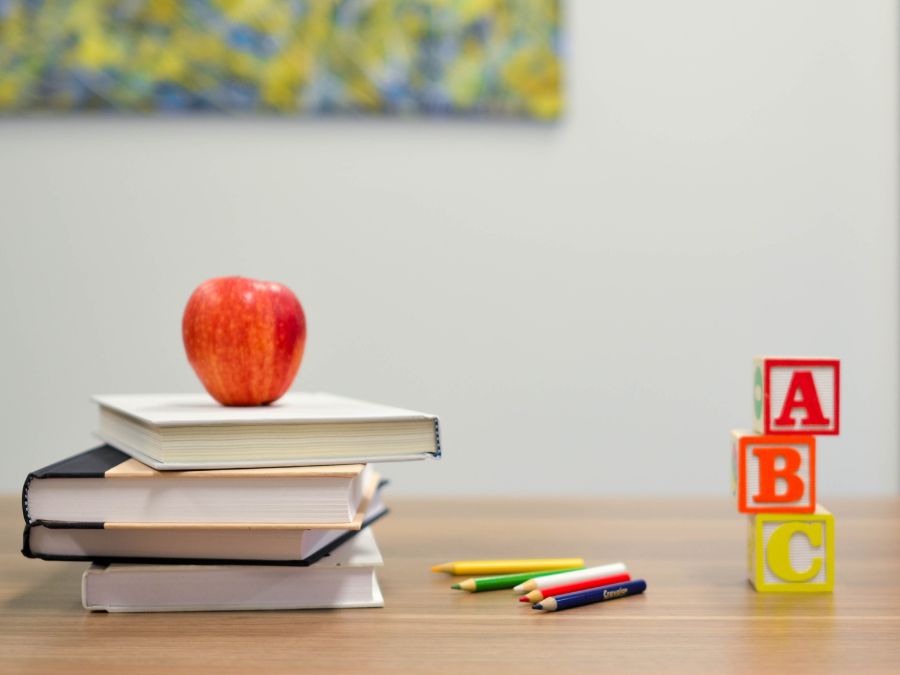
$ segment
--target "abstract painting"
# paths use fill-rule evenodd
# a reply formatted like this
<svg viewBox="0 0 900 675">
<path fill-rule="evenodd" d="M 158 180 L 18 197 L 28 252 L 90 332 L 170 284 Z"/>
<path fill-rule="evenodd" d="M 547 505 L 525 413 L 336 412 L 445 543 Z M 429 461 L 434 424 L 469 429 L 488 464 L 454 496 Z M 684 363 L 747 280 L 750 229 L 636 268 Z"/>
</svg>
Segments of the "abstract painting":
<svg viewBox="0 0 900 675">
<path fill-rule="evenodd" d="M 209 112 L 296 114 L 501 115 L 551 120 L 562 114 L 561 0 L 0 0 L 0 113 L 48 112 Z"/>
</svg>

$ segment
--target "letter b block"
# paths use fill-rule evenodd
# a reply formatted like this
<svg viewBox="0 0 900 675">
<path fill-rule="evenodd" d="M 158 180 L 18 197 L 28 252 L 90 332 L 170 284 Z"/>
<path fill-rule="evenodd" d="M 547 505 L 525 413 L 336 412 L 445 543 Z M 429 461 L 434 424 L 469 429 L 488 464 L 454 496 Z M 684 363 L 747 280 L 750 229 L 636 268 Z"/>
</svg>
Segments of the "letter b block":
<svg viewBox="0 0 900 675">
<path fill-rule="evenodd" d="M 816 444 L 814 436 L 756 436 L 740 431 L 733 431 L 733 463 L 737 472 L 736 478 L 738 511 L 744 513 L 814 513 L 816 506 Z"/>
<path fill-rule="evenodd" d="M 754 432 L 768 434 L 799 434 L 838 435 L 840 427 L 840 363 L 838 359 L 824 358 L 785 358 L 757 357 L 754 361 Z"/>
<path fill-rule="evenodd" d="M 805 515 L 763 513 L 750 516 L 749 521 L 748 560 L 750 582 L 758 592 L 798 593 L 821 592 L 832 592 L 834 584 L 834 522 L 832 514 L 819 505 L 814 513 Z"/>
</svg>

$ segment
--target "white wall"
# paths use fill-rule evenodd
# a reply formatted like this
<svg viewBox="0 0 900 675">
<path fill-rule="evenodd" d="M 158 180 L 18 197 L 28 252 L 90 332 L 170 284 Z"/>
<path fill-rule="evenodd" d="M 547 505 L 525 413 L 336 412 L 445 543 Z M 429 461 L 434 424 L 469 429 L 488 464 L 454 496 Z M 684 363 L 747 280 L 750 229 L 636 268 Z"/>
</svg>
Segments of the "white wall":
<svg viewBox="0 0 900 675">
<path fill-rule="evenodd" d="M 567 119 L 555 128 L 503 122 L 335 121 L 252 119 L 50 119 L 0 121 L 0 339 L 3 491 L 16 491 L 27 471 L 90 446 L 94 415 L 90 393 L 199 389 L 179 340 L 181 310 L 194 285 L 210 276 L 235 273 L 283 281 L 296 290 L 308 312 L 311 339 L 297 385 L 440 412 L 447 455 L 442 462 L 389 467 L 395 493 L 606 494 L 727 493 L 730 429 L 751 422 L 751 357 L 758 352 L 839 355 L 844 363 L 843 436 L 820 441 L 819 495 L 897 492 L 898 464 L 897 10 L 893 1 L 576 0 L 570 4 L 570 104 Z"/>
</svg>

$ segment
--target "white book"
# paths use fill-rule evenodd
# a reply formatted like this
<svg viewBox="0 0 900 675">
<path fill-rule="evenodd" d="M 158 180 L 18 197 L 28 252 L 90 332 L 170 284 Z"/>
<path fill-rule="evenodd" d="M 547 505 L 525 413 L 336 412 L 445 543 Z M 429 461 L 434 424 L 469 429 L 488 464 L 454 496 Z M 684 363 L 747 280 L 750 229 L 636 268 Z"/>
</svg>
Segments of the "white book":
<svg viewBox="0 0 900 675">
<path fill-rule="evenodd" d="M 158 470 L 178 470 L 365 463 L 440 457 L 439 419 L 434 415 L 321 393 L 292 392 L 268 406 L 244 407 L 222 406 L 206 394 L 101 395 L 93 397 L 100 407 L 98 437 Z"/>
<path fill-rule="evenodd" d="M 128 564 L 92 565 L 82 576 L 82 597 L 84 608 L 95 611 L 126 612 L 269 610 L 328 608 L 382 607 L 384 603 L 374 569 L 384 563 L 371 530 L 367 529 L 311 567 L 291 567 L 255 565 L 156 565 Z"/>
<path fill-rule="evenodd" d="M 30 473 L 23 488 L 23 504 L 26 522 L 47 521 L 100 524 L 104 527 L 181 527 L 197 529 L 211 525 L 244 529 L 249 525 L 306 528 L 313 526 L 336 529 L 351 526 L 358 528 L 364 512 L 361 506 L 365 498 L 375 493 L 379 478 L 370 464 L 191 471 L 157 471 L 107 444 Z"/>
</svg>

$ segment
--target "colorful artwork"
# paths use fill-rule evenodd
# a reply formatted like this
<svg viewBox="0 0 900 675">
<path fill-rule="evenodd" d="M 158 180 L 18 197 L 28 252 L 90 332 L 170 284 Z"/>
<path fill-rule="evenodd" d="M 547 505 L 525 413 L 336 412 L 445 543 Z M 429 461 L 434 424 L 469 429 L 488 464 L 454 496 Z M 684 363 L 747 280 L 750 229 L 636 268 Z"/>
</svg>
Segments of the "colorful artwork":
<svg viewBox="0 0 900 675">
<path fill-rule="evenodd" d="M 0 112 L 45 111 L 204 111 L 294 113 L 495 114 L 554 119 L 562 110 L 559 0 L 0 0 Z"/>
</svg>

